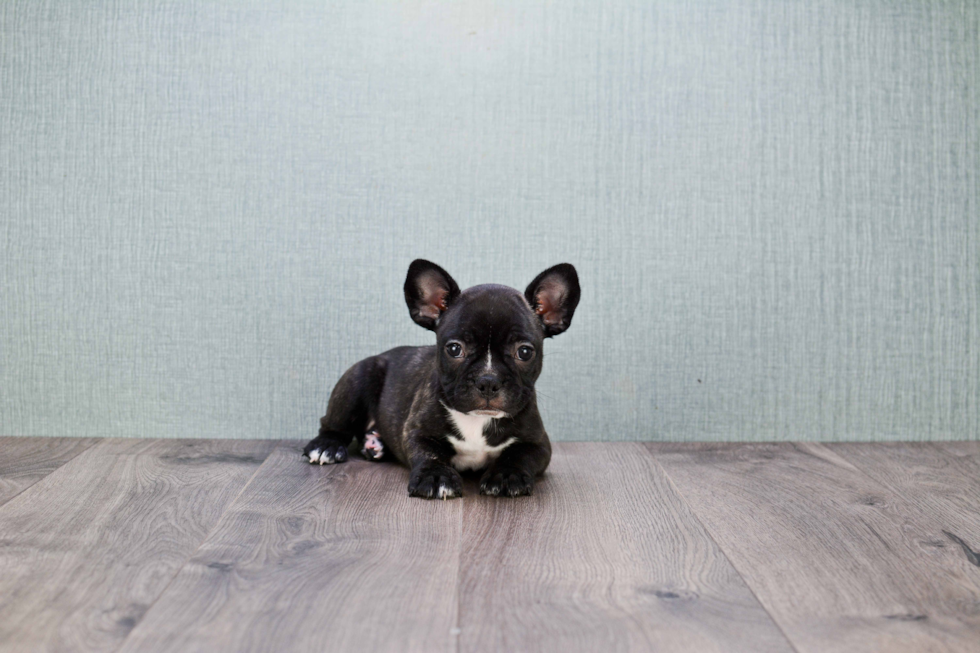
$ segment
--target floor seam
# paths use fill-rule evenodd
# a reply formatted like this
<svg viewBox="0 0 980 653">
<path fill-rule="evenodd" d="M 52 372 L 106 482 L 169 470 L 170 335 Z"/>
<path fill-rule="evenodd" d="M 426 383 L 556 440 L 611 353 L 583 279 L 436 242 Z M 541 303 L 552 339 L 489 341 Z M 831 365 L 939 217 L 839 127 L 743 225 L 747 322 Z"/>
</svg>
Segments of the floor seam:
<svg viewBox="0 0 980 653">
<path fill-rule="evenodd" d="M 87 452 L 99 444 L 106 440 L 103 438 L 94 438 L 92 443 L 87 447 L 82 448 L 81 450 L 57 467 L 27 486 L 23 488 L 15 494 L 0 502 L 0 508 L 5 506 L 25 492 L 57 472 L 73 461 L 79 456 Z M 86 440 L 91 438 L 82 438 Z"/>
<path fill-rule="evenodd" d="M 882 486 L 919 515 L 923 515 L 937 527 L 940 532 L 962 548 L 968 562 L 976 565 L 975 557 L 977 553 L 969 545 L 956 535 L 949 531 L 949 526 L 942 524 L 946 520 L 938 519 L 934 515 L 917 506 L 913 498 L 904 490 L 894 485 L 888 480 L 871 471 L 867 465 L 866 461 L 856 460 L 845 451 L 839 451 L 828 445 L 833 443 L 813 443 L 831 451 L 845 460 L 859 472 L 878 485 Z M 924 442 L 926 446 L 944 458 L 950 455 L 934 442 Z M 924 613 L 928 610 L 920 606 Z"/>
<path fill-rule="evenodd" d="M 775 615 L 769 610 L 748 581 L 746 577 L 719 542 L 711 531 L 706 523 L 670 476 L 665 467 L 661 465 L 656 455 L 646 444 L 644 449 L 664 475 L 666 480 L 689 510 L 692 516 L 704 530 L 708 537 L 742 581 L 745 586 L 779 631 L 794 652 L 800 653 L 800 650 L 785 630 Z"/>
<path fill-rule="evenodd" d="M 208 531 L 194 550 L 175 571 L 166 585 L 147 607 L 140 618 L 112 651 L 117 651 L 121 649 L 129 638 L 139 627 L 153 608 L 167 592 L 174 581 L 186 566 L 197 554 L 203 545 L 217 529 L 227 512 L 251 485 L 261 470 L 268 462 L 275 452 L 284 446 L 284 441 L 272 447 L 268 454 L 240 490 L 228 503 L 226 507 L 215 522 L 213 527 Z"/>
<path fill-rule="evenodd" d="M 846 451 L 840 451 L 833 447 L 828 445 L 839 444 L 837 443 L 818 443 L 813 444 L 819 445 L 845 460 L 858 471 L 863 474 L 875 483 L 886 488 L 904 501 L 908 502 L 908 500 L 904 495 L 904 493 L 894 486 L 886 479 L 879 478 L 876 474 L 872 473 L 864 464 L 850 456 L 846 455 Z M 852 443 L 843 443 L 847 445 Z"/>
<path fill-rule="evenodd" d="M 462 555 L 464 548 L 464 522 L 466 507 L 462 502 L 466 500 L 465 497 L 460 500 L 461 504 L 459 520 L 459 546 L 457 560 L 456 601 L 456 612 L 454 622 L 453 630 L 451 634 L 454 638 L 454 649 L 456 653 L 460 653 L 461 645 L 462 631 L 460 623 L 460 615 L 462 592 L 462 586 L 463 560 Z"/>
</svg>

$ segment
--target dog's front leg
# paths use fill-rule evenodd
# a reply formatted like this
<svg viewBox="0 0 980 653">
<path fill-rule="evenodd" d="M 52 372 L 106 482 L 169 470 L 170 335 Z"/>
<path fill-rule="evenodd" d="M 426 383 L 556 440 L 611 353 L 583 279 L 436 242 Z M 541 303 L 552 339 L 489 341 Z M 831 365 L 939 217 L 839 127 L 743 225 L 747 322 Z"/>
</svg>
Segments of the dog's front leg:
<svg viewBox="0 0 980 653">
<path fill-rule="evenodd" d="M 485 495 L 514 497 L 532 494 L 535 477 L 543 472 L 550 462 L 551 454 L 550 444 L 546 439 L 542 445 L 526 442 L 518 442 L 508 446 L 491 465 L 480 480 L 480 493 Z"/>
<path fill-rule="evenodd" d="M 455 451 L 450 443 L 444 438 L 434 438 L 414 431 L 408 438 L 411 471 L 408 489 L 409 496 L 430 499 L 450 499 L 462 496 L 462 480 L 460 474 L 451 466 L 450 462 Z"/>
</svg>

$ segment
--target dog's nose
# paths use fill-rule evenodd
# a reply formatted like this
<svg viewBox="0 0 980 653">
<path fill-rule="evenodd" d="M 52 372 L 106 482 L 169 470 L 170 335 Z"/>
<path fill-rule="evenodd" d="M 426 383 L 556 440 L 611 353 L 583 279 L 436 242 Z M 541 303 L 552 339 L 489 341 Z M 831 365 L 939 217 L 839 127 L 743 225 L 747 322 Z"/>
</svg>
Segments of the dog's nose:
<svg viewBox="0 0 980 653">
<path fill-rule="evenodd" d="M 476 380 L 476 387 L 481 395 L 488 399 L 492 398 L 500 391 L 501 387 L 498 377 L 491 375 L 483 375 Z"/>
</svg>

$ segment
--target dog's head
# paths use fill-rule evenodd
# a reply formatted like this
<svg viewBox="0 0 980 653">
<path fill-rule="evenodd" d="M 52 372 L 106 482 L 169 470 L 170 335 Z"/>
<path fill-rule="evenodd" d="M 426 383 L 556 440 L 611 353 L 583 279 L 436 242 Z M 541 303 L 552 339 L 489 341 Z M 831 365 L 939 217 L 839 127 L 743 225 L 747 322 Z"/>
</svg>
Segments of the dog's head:
<svg viewBox="0 0 980 653">
<path fill-rule="evenodd" d="M 405 297 L 412 318 L 418 325 L 436 332 L 440 379 L 448 407 L 461 412 L 502 417 L 519 413 L 532 397 L 534 384 L 542 369 L 543 340 L 563 332 L 569 327 L 581 294 L 576 271 L 572 265 L 563 263 L 545 270 L 529 284 L 524 294 L 513 288 L 491 284 L 476 286 L 461 292 L 452 277 L 438 265 L 419 259 L 411 263 L 404 288 Z"/>
</svg>

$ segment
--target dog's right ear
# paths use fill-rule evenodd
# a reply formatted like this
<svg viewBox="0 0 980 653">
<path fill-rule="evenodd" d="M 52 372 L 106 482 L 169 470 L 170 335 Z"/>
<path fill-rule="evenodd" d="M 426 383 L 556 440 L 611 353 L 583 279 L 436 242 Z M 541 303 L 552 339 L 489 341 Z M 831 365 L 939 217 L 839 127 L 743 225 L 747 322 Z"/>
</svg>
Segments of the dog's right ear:
<svg viewBox="0 0 980 653">
<path fill-rule="evenodd" d="M 439 266 L 427 260 L 417 259 L 410 264 L 404 287 L 404 295 L 413 321 L 426 329 L 435 330 L 438 318 L 460 294 L 457 284 L 447 272 Z"/>
</svg>

